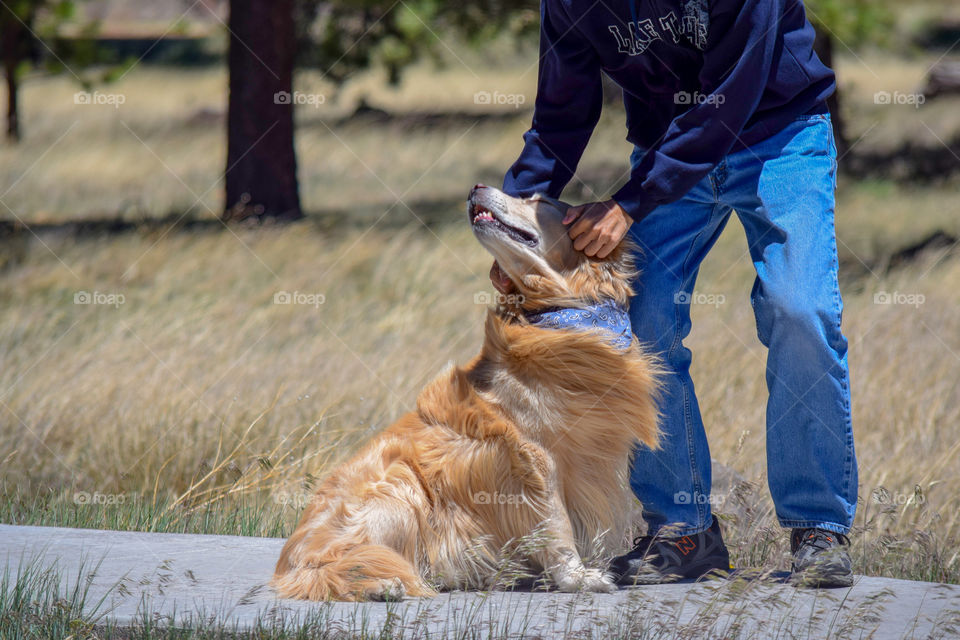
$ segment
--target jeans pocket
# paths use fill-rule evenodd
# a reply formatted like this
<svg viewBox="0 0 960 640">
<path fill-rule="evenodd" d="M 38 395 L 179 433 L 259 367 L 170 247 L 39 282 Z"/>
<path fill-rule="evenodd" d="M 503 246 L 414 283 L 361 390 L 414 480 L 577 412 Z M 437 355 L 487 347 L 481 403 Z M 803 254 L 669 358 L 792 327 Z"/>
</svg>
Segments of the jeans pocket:
<svg viewBox="0 0 960 640">
<path fill-rule="evenodd" d="M 802 131 L 811 133 L 822 130 L 826 139 L 817 138 L 823 141 L 817 146 L 833 159 L 835 171 L 837 164 L 837 152 L 833 124 L 829 113 L 825 114 L 809 114 L 799 117 L 794 120 L 794 126 L 799 126 Z"/>
</svg>

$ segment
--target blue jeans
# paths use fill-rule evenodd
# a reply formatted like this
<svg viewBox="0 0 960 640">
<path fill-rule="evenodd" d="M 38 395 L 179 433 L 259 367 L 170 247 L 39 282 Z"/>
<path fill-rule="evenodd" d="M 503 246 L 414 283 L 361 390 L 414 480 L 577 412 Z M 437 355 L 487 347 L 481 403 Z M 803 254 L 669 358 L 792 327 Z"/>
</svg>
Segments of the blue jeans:
<svg viewBox="0 0 960 640">
<path fill-rule="evenodd" d="M 769 394 L 766 416 L 767 477 L 779 522 L 784 527 L 818 527 L 845 534 L 849 529 L 856 509 L 858 482 L 851 418 L 846 340 L 841 331 L 842 304 L 838 284 L 838 263 L 834 224 L 836 153 L 829 115 L 800 117 L 777 134 L 749 148 L 731 153 L 679 201 L 659 207 L 629 230 L 640 249 L 638 259 L 642 271 L 630 309 L 632 329 L 640 340 L 662 356 L 667 372 L 662 400 L 662 448 L 655 451 L 638 444 L 631 463 L 630 486 L 642 504 L 651 535 L 670 524 L 670 535 L 691 535 L 710 527 L 711 457 L 689 370 L 692 354 L 682 343 L 691 330 L 690 303 L 700 298 L 693 292 L 700 265 L 734 211 L 742 222 L 757 275 L 751 295 L 759 339 L 768 349 L 766 378 Z M 635 165 L 643 155 L 639 148 L 631 159 Z"/>
</svg>

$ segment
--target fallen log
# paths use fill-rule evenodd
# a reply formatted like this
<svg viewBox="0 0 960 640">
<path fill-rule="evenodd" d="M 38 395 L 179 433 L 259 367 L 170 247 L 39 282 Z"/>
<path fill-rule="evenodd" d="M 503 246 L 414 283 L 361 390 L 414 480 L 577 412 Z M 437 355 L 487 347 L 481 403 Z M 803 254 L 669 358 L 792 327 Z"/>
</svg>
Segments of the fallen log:
<svg viewBox="0 0 960 640">
<path fill-rule="evenodd" d="M 960 94 L 960 61 L 941 61 L 935 65 L 929 72 L 926 84 L 922 90 L 923 95 L 928 99 L 949 94 Z"/>
</svg>

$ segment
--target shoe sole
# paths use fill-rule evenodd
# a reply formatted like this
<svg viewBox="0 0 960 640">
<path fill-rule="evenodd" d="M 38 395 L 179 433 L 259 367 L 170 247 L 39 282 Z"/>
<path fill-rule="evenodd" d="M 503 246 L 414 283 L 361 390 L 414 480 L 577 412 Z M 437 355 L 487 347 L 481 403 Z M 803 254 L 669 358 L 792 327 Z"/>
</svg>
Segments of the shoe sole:
<svg viewBox="0 0 960 640">
<path fill-rule="evenodd" d="M 730 570 L 729 568 L 721 567 L 715 567 L 707 570 L 697 576 L 683 576 L 675 574 L 668 574 L 666 575 L 655 573 L 641 575 L 625 576 L 621 581 L 615 582 L 621 586 L 655 585 L 658 584 L 670 584 L 678 582 L 682 580 L 701 580 L 709 578 L 726 578 Z"/>
<path fill-rule="evenodd" d="M 854 572 L 843 569 L 832 570 L 828 567 L 811 567 L 798 573 L 794 570 L 789 578 L 789 582 L 797 587 L 812 588 L 845 588 L 852 587 L 854 582 Z"/>
<path fill-rule="evenodd" d="M 854 582 L 853 576 L 833 577 L 823 577 L 819 578 L 801 576 L 797 577 L 791 577 L 790 581 L 795 587 L 816 589 L 829 588 L 849 588 L 853 586 Z"/>
<path fill-rule="evenodd" d="M 683 577 L 675 575 L 664 575 L 657 574 L 653 575 L 638 575 L 632 576 L 628 579 L 626 578 L 618 583 L 622 586 L 634 586 L 645 585 L 666 584 L 678 582 Z"/>
</svg>

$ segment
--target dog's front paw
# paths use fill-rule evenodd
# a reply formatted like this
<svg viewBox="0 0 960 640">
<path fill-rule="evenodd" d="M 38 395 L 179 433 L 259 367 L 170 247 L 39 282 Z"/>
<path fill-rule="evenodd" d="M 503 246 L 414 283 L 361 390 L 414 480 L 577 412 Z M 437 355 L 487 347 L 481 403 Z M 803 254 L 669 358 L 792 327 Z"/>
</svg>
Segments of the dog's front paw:
<svg viewBox="0 0 960 640">
<path fill-rule="evenodd" d="M 376 601 L 398 601 L 403 599 L 406 594 L 405 588 L 402 582 L 399 578 L 377 580 L 375 584 L 368 587 L 364 593 L 365 599 Z"/>
<path fill-rule="evenodd" d="M 598 569 L 588 569 L 584 567 L 580 567 L 576 569 L 568 572 L 556 581 L 557 587 L 561 592 L 573 592 L 582 591 L 602 593 L 610 593 L 617 590 L 617 586 Z"/>
</svg>

